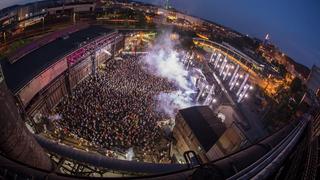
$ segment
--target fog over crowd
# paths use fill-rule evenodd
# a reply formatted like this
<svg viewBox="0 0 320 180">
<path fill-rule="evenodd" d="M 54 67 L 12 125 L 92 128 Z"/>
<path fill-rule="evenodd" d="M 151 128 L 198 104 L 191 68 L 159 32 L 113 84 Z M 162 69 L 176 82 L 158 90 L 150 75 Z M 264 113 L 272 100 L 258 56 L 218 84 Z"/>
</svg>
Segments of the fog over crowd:
<svg viewBox="0 0 320 180">
<path fill-rule="evenodd" d="M 167 92 L 161 92 L 155 97 L 158 101 L 158 109 L 164 112 L 172 118 L 174 118 L 178 110 L 189 107 L 195 105 L 190 95 L 195 92 L 195 89 L 189 78 L 190 73 L 182 61 L 183 61 L 186 55 L 183 51 L 178 51 L 175 47 L 179 41 L 175 41 L 171 40 L 169 32 L 165 32 L 157 39 L 155 43 L 150 46 L 148 50 L 149 53 L 142 59 L 143 64 L 143 68 L 149 73 L 166 79 L 171 82 L 174 83 L 177 88 L 175 91 Z"/>
<path fill-rule="evenodd" d="M 173 118 L 179 109 L 191 106 L 192 102 L 189 95 L 192 90 L 187 78 L 188 72 L 182 62 L 171 41 L 166 39 L 158 41 L 149 51 L 150 53 L 144 56 L 128 55 L 122 55 L 121 58 L 112 59 L 107 61 L 105 70 L 99 72 L 95 75 L 91 75 L 83 80 L 74 90 L 71 96 L 64 99 L 57 108 L 55 113 L 60 114 L 61 120 L 55 121 L 57 127 L 68 133 L 69 132 L 98 146 L 112 150 L 119 150 L 124 151 L 133 147 L 135 151 L 141 152 L 157 156 L 160 160 L 165 157 L 168 150 L 168 144 L 161 147 L 159 143 L 164 136 L 164 131 L 158 123 Z"/>
</svg>

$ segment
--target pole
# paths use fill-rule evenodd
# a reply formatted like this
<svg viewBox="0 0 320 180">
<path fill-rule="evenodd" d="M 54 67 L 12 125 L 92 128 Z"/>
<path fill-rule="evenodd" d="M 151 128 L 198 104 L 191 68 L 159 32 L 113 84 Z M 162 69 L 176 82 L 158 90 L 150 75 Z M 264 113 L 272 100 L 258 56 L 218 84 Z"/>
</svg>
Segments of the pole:
<svg viewBox="0 0 320 180">
<path fill-rule="evenodd" d="M 219 60 L 221 56 L 221 54 L 219 53 L 216 58 L 214 65 L 214 67 L 215 69 L 218 64 Z"/>
<path fill-rule="evenodd" d="M 220 72 L 219 75 L 221 76 L 223 73 L 225 67 L 227 63 L 227 61 L 226 57 L 225 57 L 220 68 Z"/>
<path fill-rule="evenodd" d="M 240 93 L 243 89 L 249 77 L 249 74 L 246 74 L 244 80 L 241 85 L 239 89 L 238 90 L 237 94 L 235 95 L 239 96 Z"/>
</svg>

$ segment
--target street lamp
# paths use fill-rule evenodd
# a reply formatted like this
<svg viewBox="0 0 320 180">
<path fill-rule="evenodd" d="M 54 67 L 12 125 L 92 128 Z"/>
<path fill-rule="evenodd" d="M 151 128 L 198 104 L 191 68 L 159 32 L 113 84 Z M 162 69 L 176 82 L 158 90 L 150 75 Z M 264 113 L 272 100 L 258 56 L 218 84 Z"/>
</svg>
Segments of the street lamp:
<svg viewBox="0 0 320 180">
<path fill-rule="evenodd" d="M 218 100 L 214 98 L 212 101 L 212 103 L 216 103 L 217 101 Z"/>
</svg>

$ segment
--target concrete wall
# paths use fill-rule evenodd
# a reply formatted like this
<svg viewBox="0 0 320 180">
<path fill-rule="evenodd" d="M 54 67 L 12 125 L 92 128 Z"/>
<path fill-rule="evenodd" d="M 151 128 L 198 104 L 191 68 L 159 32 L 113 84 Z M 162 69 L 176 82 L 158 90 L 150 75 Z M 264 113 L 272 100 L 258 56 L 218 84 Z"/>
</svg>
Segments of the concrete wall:
<svg viewBox="0 0 320 180">
<path fill-rule="evenodd" d="M 20 113 L 17 108 L 12 94 L 8 89 L 4 81 L 0 82 L 0 145 L 0 151 L 9 157 L 13 159 L 37 168 L 48 170 L 52 170 L 52 165 L 50 159 L 41 147 L 36 141 L 25 125 L 21 118 Z"/>
<path fill-rule="evenodd" d="M 73 88 L 81 81 L 93 72 L 93 70 L 98 68 L 99 64 L 104 62 L 112 56 L 102 51 L 97 51 L 94 56 L 89 55 L 78 62 L 73 63 L 69 69 L 66 56 L 59 61 L 48 68 L 41 73 L 31 81 L 18 92 L 17 97 L 20 100 L 22 108 L 26 111 L 27 116 L 32 118 L 35 115 L 39 113 L 45 115 L 47 115 L 61 100 L 65 96 L 72 91 Z M 105 49 L 112 53 L 114 49 L 121 49 L 121 45 L 120 45 L 123 40 L 120 38 L 118 41 L 119 45 L 114 48 L 114 45 L 109 44 L 105 44 Z M 117 36 L 117 34 L 113 33 L 111 35 L 107 35 L 108 38 Z M 113 43 L 115 41 L 109 41 L 109 43 Z M 93 69 L 93 64 L 95 66 Z"/>
<path fill-rule="evenodd" d="M 43 114 L 47 114 L 54 106 L 60 102 L 61 98 L 65 96 L 68 93 L 65 81 L 65 76 L 61 76 L 52 82 L 51 82 L 49 86 L 42 90 L 40 94 L 34 98 L 32 103 L 26 108 L 26 112 L 28 116 L 33 117 L 38 113 Z"/>
<path fill-rule="evenodd" d="M 216 143 L 206 154 L 208 158 L 210 161 L 218 159 L 235 151 L 238 150 L 241 145 L 242 142 L 245 141 L 245 138 L 239 130 L 238 127 L 233 124 L 233 125 L 229 127 L 219 139 Z"/>
<path fill-rule="evenodd" d="M 95 7 L 95 4 L 79 4 L 77 5 L 69 5 L 56 7 L 52 8 L 48 8 L 47 11 L 50 14 L 55 14 L 58 12 L 56 11 L 68 10 L 72 9 L 75 12 L 87 12 L 94 11 Z"/>
<path fill-rule="evenodd" d="M 54 64 L 44 71 L 31 81 L 17 93 L 23 105 L 26 106 L 35 95 L 42 89 L 46 86 L 53 80 L 57 77 L 63 72 L 67 69 L 67 63 L 65 59 L 61 59 L 61 60 Z"/>
<path fill-rule="evenodd" d="M 209 160 L 208 159 L 203 148 L 189 126 L 188 125 L 184 120 L 180 114 L 178 113 L 176 117 L 175 126 L 173 131 L 173 135 L 177 142 L 176 147 L 180 154 L 183 154 L 184 152 L 192 150 L 193 151 L 198 155 L 203 162 L 207 162 Z"/>
<path fill-rule="evenodd" d="M 92 64 L 91 57 L 89 56 L 76 65 L 71 69 L 70 68 L 70 73 L 68 79 L 69 77 L 70 85 L 71 89 L 72 89 L 81 81 L 85 78 L 92 73 Z"/>
</svg>

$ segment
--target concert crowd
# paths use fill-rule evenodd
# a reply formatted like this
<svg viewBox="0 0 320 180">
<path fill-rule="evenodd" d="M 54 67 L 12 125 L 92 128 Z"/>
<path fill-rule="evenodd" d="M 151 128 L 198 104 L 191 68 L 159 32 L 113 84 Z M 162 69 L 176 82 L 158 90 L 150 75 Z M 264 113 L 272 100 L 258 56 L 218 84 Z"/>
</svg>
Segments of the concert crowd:
<svg viewBox="0 0 320 180">
<path fill-rule="evenodd" d="M 147 154 L 156 154 L 161 159 L 165 153 L 156 149 L 161 138 L 163 138 L 163 131 L 158 123 L 168 118 L 164 113 L 157 111 L 157 101 L 154 97 L 161 92 L 169 92 L 175 90 L 175 86 L 167 80 L 153 75 L 149 73 L 144 69 L 141 61 L 141 57 L 125 55 L 122 60 L 111 60 L 106 64 L 106 68 L 95 75 L 91 75 L 83 80 L 74 90 L 71 96 L 65 98 L 56 108 L 56 112 L 60 114 L 62 118 L 55 122 L 58 127 L 66 132 L 71 133 L 80 138 L 83 138 L 97 146 L 112 150 L 119 150 L 124 151 L 132 146 L 137 151 Z"/>
</svg>

